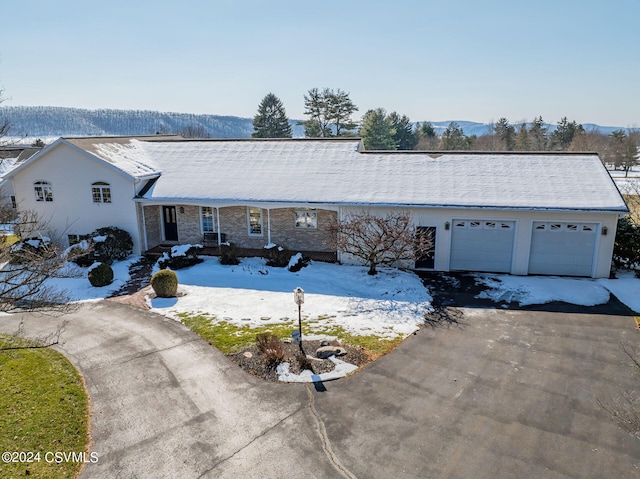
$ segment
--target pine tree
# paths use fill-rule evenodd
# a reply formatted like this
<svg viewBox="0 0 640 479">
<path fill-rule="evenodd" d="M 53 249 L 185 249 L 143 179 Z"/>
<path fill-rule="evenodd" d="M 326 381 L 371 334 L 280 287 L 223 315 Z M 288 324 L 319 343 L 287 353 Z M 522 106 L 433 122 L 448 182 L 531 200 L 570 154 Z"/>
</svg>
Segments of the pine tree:
<svg viewBox="0 0 640 479">
<path fill-rule="evenodd" d="M 457 122 L 451 122 L 444 132 L 441 138 L 441 150 L 468 150 L 470 146 L 470 141 Z"/>
<path fill-rule="evenodd" d="M 502 144 L 501 145 L 502 149 L 509 151 L 513 150 L 515 146 L 515 128 L 510 124 L 506 118 L 502 117 L 498 121 L 495 126 L 494 129 L 495 134 Z"/>
<path fill-rule="evenodd" d="M 565 116 L 558 123 L 556 129 L 551 136 L 551 138 L 554 149 L 564 150 L 568 149 L 576 133 L 584 132 L 584 128 L 581 124 L 577 124 L 575 121 L 569 122 Z"/>
<path fill-rule="evenodd" d="M 389 117 L 395 131 L 394 140 L 398 150 L 410 150 L 414 149 L 418 142 L 417 134 L 412 127 L 410 119 L 405 115 L 400 116 L 397 112 L 392 112 Z"/>
<path fill-rule="evenodd" d="M 273 93 L 269 93 L 264 97 L 259 106 L 257 114 L 254 116 L 253 123 L 254 132 L 252 134 L 253 138 L 292 138 L 292 129 L 288 119 L 283 105 L 279 98 Z"/>
<path fill-rule="evenodd" d="M 434 150 L 438 148 L 439 139 L 435 130 L 431 122 L 428 121 L 422 124 L 417 123 L 415 127 L 415 132 L 417 139 L 417 149 L 422 150 Z"/>
<path fill-rule="evenodd" d="M 529 132 L 527 131 L 527 127 L 526 123 L 522 123 L 519 128 L 516 136 L 515 143 L 515 149 L 521 151 L 531 151 L 531 141 L 529 137 Z"/>
<path fill-rule="evenodd" d="M 545 125 L 544 121 L 541 116 L 534 118 L 534 120 L 529 131 L 529 136 L 531 140 L 531 144 L 532 150 L 537 151 L 543 151 L 547 149 L 548 138 L 547 133 L 548 129 Z"/>
<path fill-rule="evenodd" d="M 394 138 L 396 132 L 391 119 L 383 108 L 367 111 L 363 117 L 360 134 L 366 150 L 393 150 L 397 149 L 397 144 Z"/>
<path fill-rule="evenodd" d="M 358 109 L 349 97 L 349 94 L 339 89 L 336 91 L 325 87 L 321 92 L 318 88 L 312 88 L 304 97 L 305 109 L 304 114 L 310 118 L 300 123 L 305 127 L 305 137 L 321 137 L 344 136 L 351 135 L 357 124 L 351 120 L 351 115 Z"/>
</svg>

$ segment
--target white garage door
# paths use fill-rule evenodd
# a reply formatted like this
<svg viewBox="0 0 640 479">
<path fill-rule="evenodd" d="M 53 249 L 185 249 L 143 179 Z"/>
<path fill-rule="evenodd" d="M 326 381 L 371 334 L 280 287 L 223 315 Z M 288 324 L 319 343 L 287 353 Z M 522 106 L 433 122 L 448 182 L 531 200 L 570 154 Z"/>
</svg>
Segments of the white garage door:
<svg viewBox="0 0 640 479">
<path fill-rule="evenodd" d="M 574 276 L 591 276 L 597 236 L 597 223 L 534 222 L 531 244 L 529 263 L 529 274 L 563 275 Z"/>
<path fill-rule="evenodd" d="M 455 270 L 490 272 L 510 272 L 511 268 L 514 242 L 515 225 L 514 221 L 482 220 L 453 220 L 450 269 Z"/>
</svg>

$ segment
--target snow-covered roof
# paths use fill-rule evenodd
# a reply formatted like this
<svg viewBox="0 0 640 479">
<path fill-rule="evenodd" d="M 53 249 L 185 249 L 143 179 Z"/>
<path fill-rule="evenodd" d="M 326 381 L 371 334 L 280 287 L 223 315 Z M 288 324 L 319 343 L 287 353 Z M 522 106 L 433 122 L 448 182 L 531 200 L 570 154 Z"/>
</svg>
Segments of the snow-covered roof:
<svg viewBox="0 0 640 479">
<path fill-rule="evenodd" d="M 147 142 L 153 141 L 157 139 L 171 139 L 181 138 L 178 136 L 151 136 L 149 137 L 93 137 L 65 138 L 66 141 L 76 146 L 115 167 L 133 178 L 141 178 L 159 174 L 159 170 L 152 160 L 139 145 L 141 139 Z"/>
<path fill-rule="evenodd" d="M 18 165 L 31 157 L 41 150 L 41 147 L 18 146 L 6 146 L 4 147 L 0 147 L 0 178 L 6 175 Z"/>
<path fill-rule="evenodd" d="M 423 206 L 587 210 L 626 211 L 626 205 L 612 180 L 596 154 L 552 153 L 538 154 L 516 153 L 475 153 L 363 152 L 358 139 L 279 140 L 129 141 L 136 153 L 141 151 L 163 174 L 143 197 L 149 200 L 196 201 L 200 200 L 225 201 Z M 108 148 L 104 146 L 99 153 L 104 155 Z M 110 150 L 117 157 L 116 147 Z"/>
</svg>

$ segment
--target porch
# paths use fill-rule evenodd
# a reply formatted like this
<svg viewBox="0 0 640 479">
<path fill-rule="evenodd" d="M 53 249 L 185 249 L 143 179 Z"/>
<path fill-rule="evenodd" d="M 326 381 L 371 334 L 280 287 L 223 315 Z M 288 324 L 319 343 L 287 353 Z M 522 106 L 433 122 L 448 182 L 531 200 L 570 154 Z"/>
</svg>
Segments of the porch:
<svg viewBox="0 0 640 479">
<path fill-rule="evenodd" d="M 315 261 L 319 261 L 333 263 L 337 263 L 337 253 L 329 251 L 299 251 L 305 257 Z M 155 261 L 161 257 L 165 252 L 169 252 L 174 244 L 160 244 L 146 251 L 143 255 L 149 259 Z M 264 255 L 264 249 L 252 248 L 238 248 L 238 257 L 260 257 Z M 203 246 L 201 255 L 206 256 L 220 256 L 219 246 Z M 298 253 L 298 251 L 291 251 L 292 255 Z"/>
</svg>

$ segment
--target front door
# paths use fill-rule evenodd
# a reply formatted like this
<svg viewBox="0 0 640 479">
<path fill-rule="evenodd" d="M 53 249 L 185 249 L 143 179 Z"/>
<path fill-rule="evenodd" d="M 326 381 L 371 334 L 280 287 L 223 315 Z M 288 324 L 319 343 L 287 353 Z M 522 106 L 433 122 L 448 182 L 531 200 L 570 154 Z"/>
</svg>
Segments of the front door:
<svg viewBox="0 0 640 479">
<path fill-rule="evenodd" d="M 176 213 L 176 206 L 163 206 L 163 218 L 165 241 L 178 241 L 178 233 Z"/>
</svg>

